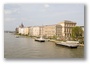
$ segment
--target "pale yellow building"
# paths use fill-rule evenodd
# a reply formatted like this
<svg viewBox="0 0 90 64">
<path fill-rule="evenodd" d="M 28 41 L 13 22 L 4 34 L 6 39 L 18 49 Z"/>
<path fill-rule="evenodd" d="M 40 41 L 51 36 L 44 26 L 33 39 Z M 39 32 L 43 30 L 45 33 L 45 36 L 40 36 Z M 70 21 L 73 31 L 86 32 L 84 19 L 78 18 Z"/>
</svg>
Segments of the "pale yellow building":
<svg viewBox="0 0 90 64">
<path fill-rule="evenodd" d="M 46 25 L 42 27 L 42 33 L 44 37 L 51 37 L 51 38 L 55 36 L 60 37 L 61 37 L 61 33 L 62 29 L 61 31 L 61 25 Z"/>
<path fill-rule="evenodd" d="M 30 29 L 29 27 L 25 27 L 23 28 L 24 32 L 23 35 L 29 35 L 30 31 L 29 33 Z"/>
<path fill-rule="evenodd" d="M 42 32 L 43 36 L 48 37 L 54 37 L 52 36 L 56 35 L 56 29 L 55 25 L 45 25 L 47 26 L 43 26 L 43 34 Z"/>
<path fill-rule="evenodd" d="M 38 26 L 34 26 L 30 27 L 30 36 L 38 36 L 36 37 L 40 36 L 40 27 Z"/>
<path fill-rule="evenodd" d="M 18 29 L 20 35 L 21 34 L 27 35 L 40 37 L 41 36 L 48 38 L 49 37 L 54 37 L 55 36 L 60 39 L 66 39 L 66 40 L 71 38 L 72 31 L 72 27 L 75 27 L 76 26 L 76 22 L 68 21 L 69 20 L 64 20 L 64 21 L 57 24 L 51 25 L 37 26 L 32 26 L 28 28 L 29 27 L 24 27 L 22 23 L 21 25 Z"/>
<path fill-rule="evenodd" d="M 67 20 L 64 20 L 64 21 L 57 24 L 62 26 L 62 37 L 63 35 L 62 39 L 67 39 L 65 40 L 70 39 L 72 32 L 72 27 L 75 27 L 76 26 L 76 22 L 69 21 Z"/>
<path fill-rule="evenodd" d="M 62 26 L 60 25 L 56 25 L 56 35 L 60 40 L 62 37 Z"/>
<path fill-rule="evenodd" d="M 19 26 L 18 30 L 19 29 L 18 33 L 22 35 L 29 35 L 29 27 L 25 27 L 21 28 Z"/>
<path fill-rule="evenodd" d="M 19 27 L 18 30 L 18 34 L 24 34 L 24 28 Z"/>
</svg>

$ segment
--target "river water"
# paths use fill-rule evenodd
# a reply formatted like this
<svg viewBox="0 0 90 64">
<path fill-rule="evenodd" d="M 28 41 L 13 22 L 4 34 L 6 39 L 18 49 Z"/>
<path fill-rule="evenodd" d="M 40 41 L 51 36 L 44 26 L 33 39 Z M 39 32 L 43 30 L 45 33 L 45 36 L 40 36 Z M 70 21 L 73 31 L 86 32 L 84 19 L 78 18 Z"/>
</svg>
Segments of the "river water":
<svg viewBox="0 0 90 64">
<path fill-rule="evenodd" d="M 73 49 L 61 46 L 54 45 L 56 44 L 52 42 L 41 42 L 43 43 L 34 41 L 34 39 L 26 37 L 24 37 L 16 38 L 14 34 L 10 33 L 4 33 L 4 58 L 84 58 L 84 47 L 80 47 Z"/>
</svg>

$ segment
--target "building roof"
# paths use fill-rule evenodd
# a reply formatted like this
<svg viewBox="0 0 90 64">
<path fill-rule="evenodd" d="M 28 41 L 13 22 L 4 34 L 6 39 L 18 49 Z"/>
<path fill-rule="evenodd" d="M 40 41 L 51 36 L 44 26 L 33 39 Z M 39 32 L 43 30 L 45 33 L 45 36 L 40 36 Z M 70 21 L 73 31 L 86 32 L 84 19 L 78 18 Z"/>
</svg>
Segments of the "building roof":
<svg viewBox="0 0 90 64">
<path fill-rule="evenodd" d="M 77 23 L 72 21 L 66 20 L 62 21 L 64 22 L 60 22 L 57 24 L 64 23 Z"/>
</svg>

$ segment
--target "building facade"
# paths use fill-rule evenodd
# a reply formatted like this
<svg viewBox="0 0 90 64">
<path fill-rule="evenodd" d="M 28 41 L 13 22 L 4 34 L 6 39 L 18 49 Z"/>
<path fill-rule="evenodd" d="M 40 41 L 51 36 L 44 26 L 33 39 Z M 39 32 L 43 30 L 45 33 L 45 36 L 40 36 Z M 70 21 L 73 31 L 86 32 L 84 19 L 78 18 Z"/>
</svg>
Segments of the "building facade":
<svg viewBox="0 0 90 64">
<path fill-rule="evenodd" d="M 30 36 L 35 36 L 39 37 L 40 35 L 40 27 L 38 26 L 34 26 L 30 27 L 30 31 L 29 29 L 30 32 Z"/>
<path fill-rule="evenodd" d="M 56 29 L 55 25 L 45 25 L 47 26 L 43 26 L 42 33 L 44 37 L 54 37 L 52 36 L 56 35 Z"/>
<path fill-rule="evenodd" d="M 72 32 L 72 28 L 76 26 L 76 22 L 68 21 L 69 20 L 64 20 L 64 21 L 57 24 L 51 25 L 38 26 L 24 27 L 24 26 L 22 23 L 20 27 L 19 25 L 18 32 L 20 34 L 22 34 L 32 36 L 40 37 L 41 35 L 46 38 L 50 37 L 53 38 L 51 37 L 56 37 L 62 40 L 65 39 L 63 40 L 67 40 L 71 38 Z"/>
<path fill-rule="evenodd" d="M 61 41 L 62 37 L 62 26 L 60 25 L 56 25 L 56 33 L 57 39 L 58 37 Z"/>
<path fill-rule="evenodd" d="M 23 35 L 29 35 L 30 28 L 28 27 L 24 27 L 23 30 Z"/>
<path fill-rule="evenodd" d="M 67 20 L 64 20 L 64 21 L 57 24 L 62 26 L 62 39 L 66 39 L 67 40 L 71 38 L 72 30 L 72 28 L 76 26 L 76 22 L 69 21 Z"/>
<path fill-rule="evenodd" d="M 57 37 L 61 37 L 61 33 L 62 29 L 61 30 L 61 25 L 47 25 L 42 27 L 42 32 L 43 36 L 48 38 L 49 36 L 50 38 Z"/>
<path fill-rule="evenodd" d="M 24 28 L 19 27 L 18 29 L 19 29 L 18 35 L 19 34 L 24 34 Z"/>
</svg>

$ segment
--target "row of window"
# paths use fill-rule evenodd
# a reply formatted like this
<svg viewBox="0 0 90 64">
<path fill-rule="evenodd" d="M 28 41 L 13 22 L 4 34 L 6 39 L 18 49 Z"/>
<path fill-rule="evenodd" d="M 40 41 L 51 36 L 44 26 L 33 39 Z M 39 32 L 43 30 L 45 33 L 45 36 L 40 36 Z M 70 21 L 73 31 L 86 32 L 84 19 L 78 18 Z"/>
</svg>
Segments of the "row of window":
<svg viewBox="0 0 90 64">
<path fill-rule="evenodd" d="M 74 24 L 65 24 L 65 26 L 70 27 L 72 27 L 76 25 Z"/>
</svg>

